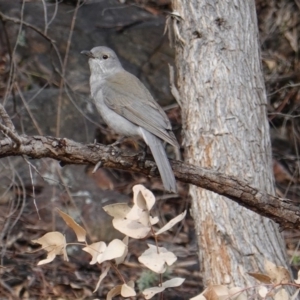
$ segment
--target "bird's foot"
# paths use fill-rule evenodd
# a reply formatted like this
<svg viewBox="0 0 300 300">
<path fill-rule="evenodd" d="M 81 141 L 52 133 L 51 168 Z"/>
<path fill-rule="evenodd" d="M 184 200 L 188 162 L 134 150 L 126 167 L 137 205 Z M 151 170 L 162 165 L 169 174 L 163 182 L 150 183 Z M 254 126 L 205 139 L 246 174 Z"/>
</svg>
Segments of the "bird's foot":
<svg viewBox="0 0 300 300">
<path fill-rule="evenodd" d="M 109 145 L 112 147 L 119 146 L 125 139 L 127 137 L 122 137 L 118 139 L 113 143 Z"/>
<path fill-rule="evenodd" d="M 114 144 L 110 144 L 112 145 L 109 145 L 110 149 L 110 152 L 112 156 L 118 157 L 122 152 L 120 149 L 121 148 L 116 147 Z"/>
</svg>

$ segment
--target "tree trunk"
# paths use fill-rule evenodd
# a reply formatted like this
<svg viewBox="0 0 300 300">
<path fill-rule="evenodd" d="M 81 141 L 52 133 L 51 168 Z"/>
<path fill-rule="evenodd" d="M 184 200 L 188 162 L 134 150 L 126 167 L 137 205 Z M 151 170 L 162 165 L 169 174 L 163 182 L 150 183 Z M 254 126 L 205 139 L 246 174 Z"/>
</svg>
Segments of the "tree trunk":
<svg viewBox="0 0 300 300">
<path fill-rule="evenodd" d="M 179 93 L 183 104 L 182 110 L 185 156 L 188 163 L 208 168 L 241 178 L 264 191 L 274 194 L 274 187 L 271 163 L 272 163 L 270 138 L 266 107 L 267 103 L 264 83 L 261 69 L 256 12 L 254 0 L 219 1 L 203 0 L 184 0 L 174 4 L 174 8 L 183 19 L 178 24 L 180 36 L 186 43 L 181 46 L 177 42 L 176 57 Z M 190 185 L 190 193 L 192 200 L 192 207 L 199 247 L 200 265 L 204 278 L 204 284 L 230 284 L 248 287 L 254 283 L 246 272 L 264 271 L 264 258 L 268 259 L 279 265 L 286 267 L 285 247 L 277 225 L 273 222 L 254 213 L 219 195 Z"/>
</svg>

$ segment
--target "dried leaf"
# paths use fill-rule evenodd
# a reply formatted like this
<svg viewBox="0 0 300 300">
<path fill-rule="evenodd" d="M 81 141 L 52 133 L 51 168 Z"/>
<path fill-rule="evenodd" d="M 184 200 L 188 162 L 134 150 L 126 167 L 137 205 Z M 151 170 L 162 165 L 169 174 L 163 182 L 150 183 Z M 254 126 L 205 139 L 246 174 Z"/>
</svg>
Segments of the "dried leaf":
<svg viewBox="0 0 300 300">
<path fill-rule="evenodd" d="M 135 185 L 133 188 L 134 197 L 133 198 L 133 202 L 142 209 L 147 209 L 149 212 L 153 206 L 154 205 L 156 200 L 152 192 L 144 187 L 143 185 Z"/>
<path fill-rule="evenodd" d="M 134 221 L 125 219 L 120 219 L 114 218 L 112 223 L 115 229 L 128 236 L 137 239 L 141 239 L 146 237 L 149 233 L 151 229 L 150 224 L 149 226 L 145 226 L 138 221 Z"/>
<path fill-rule="evenodd" d="M 167 288 L 180 286 L 184 281 L 186 279 L 177 277 L 166 281 L 162 283 L 162 286 L 157 286 L 146 289 L 142 292 L 146 299 L 151 299 L 155 294 L 160 293 L 166 289 Z"/>
<path fill-rule="evenodd" d="M 223 285 L 210 285 L 204 292 L 203 290 L 203 294 L 207 299 L 212 300 L 223 300 L 228 299 L 229 295 L 229 292 L 227 286 Z"/>
<path fill-rule="evenodd" d="M 185 218 L 186 214 L 187 211 L 185 210 L 184 212 L 172 219 L 164 226 L 159 230 L 155 233 L 156 236 L 170 229 L 171 228 L 177 223 L 181 221 Z"/>
<path fill-rule="evenodd" d="M 159 222 L 159 218 L 157 216 L 153 217 L 150 216 L 150 224 L 153 225 L 157 224 Z"/>
<path fill-rule="evenodd" d="M 119 295 L 120 295 L 121 291 L 122 285 L 118 285 L 116 286 L 109 291 L 107 295 L 106 300 L 112 300 L 113 297 Z"/>
<path fill-rule="evenodd" d="M 90 263 L 91 265 L 96 263 L 97 261 L 98 255 L 103 253 L 106 249 L 107 247 L 105 243 L 103 242 L 98 242 L 88 245 L 82 249 L 92 255 L 92 259 Z"/>
<path fill-rule="evenodd" d="M 179 286 L 184 282 L 185 278 L 175 277 L 177 278 L 173 278 L 162 283 L 162 287 L 168 288 L 173 287 L 177 287 Z"/>
<path fill-rule="evenodd" d="M 110 269 L 110 265 L 108 265 L 104 271 L 100 276 L 95 289 L 93 292 L 94 293 L 97 291 L 102 281 L 107 275 Z"/>
<path fill-rule="evenodd" d="M 165 290 L 165 288 L 163 287 L 150 287 L 152 288 L 148 288 L 144 290 L 143 290 L 142 294 L 144 295 L 145 299 L 150 299 L 155 295 L 158 293 L 159 293 Z"/>
<path fill-rule="evenodd" d="M 258 291 L 259 295 L 263 298 L 265 298 L 266 297 L 268 293 L 268 289 L 264 286 L 261 286 Z"/>
<path fill-rule="evenodd" d="M 190 300 L 207 300 L 207 298 L 202 295 L 202 293 L 194 297 L 189 299 Z"/>
<path fill-rule="evenodd" d="M 127 203 L 118 203 L 109 205 L 103 207 L 103 210 L 109 215 L 115 218 L 123 218 L 129 213 L 131 209 L 128 205 Z"/>
<path fill-rule="evenodd" d="M 136 221 L 146 227 L 149 227 L 150 223 L 150 214 L 148 210 L 146 209 L 142 209 L 136 205 L 134 205 L 130 211 L 125 217 L 128 220 Z"/>
<path fill-rule="evenodd" d="M 107 260 L 111 260 L 123 256 L 128 247 L 122 241 L 118 239 L 114 239 L 114 240 L 110 242 L 104 252 L 99 254 L 97 258 L 97 260 L 99 264 Z"/>
<path fill-rule="evenodd" d="M 248 299 L 246 294 L 243 288 L 239 287 L 233 287 L 229 289 L 230 300 L 246 300 Z"/>
<path fill-rule="evenodd" d="M 76 222 L 75 222 L 73 218 L 72 218 L 67 214 L 57 208 L 57 210 L 60 215 L 69 227 L 72 228 L 76 235 L 79 242 L 86 242 L 86 230 L 82 227 Z"/>
<path fill-rule="evenodd" d="M 130 286 L 126 284 L 123 284 L 121 288 L 121 295 L 124 297 L 132 297 L 136 295 L 136 293 L 134 289 Z"/>
<path fill-rule="evenodd" d="M 274 300 L 289 300 L 289 295 L 285 289 L 281 288 L 276 294 L 275 293 Z"/>
<path fill-rule="evenodd" d="M 118 265 L 124 262 L 125 259 L 128 253 L 128 247 L 129 237 L 127 236 L 125 236 L 123 240 L 123 243 L 127 246 L 125 250 L 123 255 L 118 258 L 115 259 L 115 263 Z"/>
<path fill-rule="evenodd" d="M 267 275 L 269 275 L 270 276 L 272 283 L 278 284 L 281 283 L 287 283 L 291 281 L 290 275 L 288 271 L 288 270 L 281 266 L 277 266 L 273 263 L 271 261 L 265 260 L 265 267 L 264 265 Z"/>
<path fill-rule="evenodd" d="M 148 268 L 153 271 L 160 274 L 165 272 L 166 268 L 166 264 L 170 266 L 171 265 L 177 260 L 177 257 L 173 253 L 162 247 L 158 247 L 158 251 L 155 245 L 148 244 L 149 249 L 143 252 L 143 254 L 137 259 Z"/>
<path fill-rule="evenodd" d="M 267 284 L 271 284 L 272 282 L 271 278 L 267 275 L 259 273 L 249 273 L 247 274 L 253 277 L 259 281 L 260 282 Z"/>
<path fill-rule="evenodd" d="M 42 260 L 39 261 L 37 265 L 41 265 L 46 264 L 51 262 L 55 259 L 56 255 L 57 254 L 53 251 L 50 251 L 47 255 L 46 259 Z"/>
<path fill-rule="evenodd" d="M 116 204 L 105 206 L 103 209 L 110 215 L 114 217 L 113 222 L 112 222 L 115 229 L 128 236 L 136 239 L 140 239 L 146 237 L 149 233 L 151 229 L 150 224 L 150 220 L 149 211 L 140 209 L 136 204 L 132 209 L 127 204 L 121 203 L 123 204 Z"/>
<path fill-rule="evenodd" d="M 39 262 L 38 265 L 40 265 L 48 263 L 54 260 L 57 254 L 58 255 L 64 255 L 64 260 L 68 260 L 68 259 L 65 247 L 66 247 L 66 241 L 64 235 L 63 235 L 59 232 L 49 232 L 40 238 L 36 240 L 32 240 L 33 243 L 37 243 L 41 245 L 43 250 L 46 250 L 48 253 L 47 258 Z"/>
</svg>

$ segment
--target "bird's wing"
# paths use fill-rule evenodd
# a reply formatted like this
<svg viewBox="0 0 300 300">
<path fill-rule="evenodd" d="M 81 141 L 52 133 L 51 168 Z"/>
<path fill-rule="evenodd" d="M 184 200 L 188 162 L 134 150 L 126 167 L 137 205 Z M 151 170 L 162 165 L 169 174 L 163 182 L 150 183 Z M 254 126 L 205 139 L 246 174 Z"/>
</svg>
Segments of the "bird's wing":
<svg viewBox="0 0 300 300">
<path fill-rule="evenodd" d="M 171 129 L 171 125 L 168 118 L 163 110 L 153 98 L 145 86 L 141 83 L 137 77 L 125 71 L 121 71 L 106 79 L 106 83 L 103 88 L 103 94 L 105 103 L 109 108 L 138 126 L 142 127 L 163 140 L 177 147 L 179 146 L 175 137 Z"/>
</svg>

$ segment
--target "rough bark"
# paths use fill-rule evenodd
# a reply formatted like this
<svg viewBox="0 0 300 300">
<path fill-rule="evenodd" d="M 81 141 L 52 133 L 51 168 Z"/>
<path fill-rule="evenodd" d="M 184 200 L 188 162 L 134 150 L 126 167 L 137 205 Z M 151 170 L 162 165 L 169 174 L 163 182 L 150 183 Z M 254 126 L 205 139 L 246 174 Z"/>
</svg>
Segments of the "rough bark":
<svg viewBox="0 0 300 300">
<path fill-rule="evenodd" d="M 257 21 L 254 0 L 246 1 L 239 0 L 235 1 L 186 0 L 179 1 L 175 7 L 182 19 L 178 25 L 181 43 L 177 47 L 176 63 L 178 71 L 178 81 L 179 91 L 182 101 L 182 109 L 184 132 L 184 146 L 186 150 L 186 161 L 191 164 L 211 169 L 238 178 L 242 178 L 264 192 L 274 194 L 274 188 L 271 164 L 271 149 L 266 108 L 266 96 L 260 61 Z M 264 259 L 267 258 L 279 265 L 286 266 L 285 247 L 281 236 L 275 223 L 248 210 L 219 195 L 195 186 L 189 186 L 199 246 L 200 263 L 205 283 L 209 281 L 215 284 L 231 284 L 243 286 L 252 284 L 247 272 L 263 270 Z"/>
</svg>

